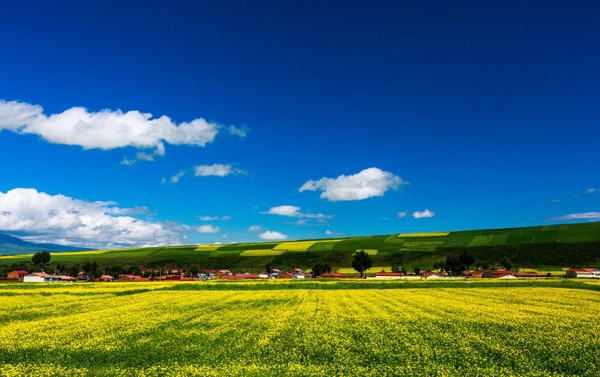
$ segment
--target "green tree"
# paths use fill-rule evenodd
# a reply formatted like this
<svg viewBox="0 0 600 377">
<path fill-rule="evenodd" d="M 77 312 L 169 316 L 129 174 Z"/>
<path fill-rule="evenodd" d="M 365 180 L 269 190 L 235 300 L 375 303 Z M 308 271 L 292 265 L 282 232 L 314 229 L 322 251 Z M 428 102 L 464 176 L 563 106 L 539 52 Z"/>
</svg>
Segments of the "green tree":
<svg viewBox="0 0 600 377">
<path fill-rule="evenodd" d="M 506 270 L 512 270 L 510 269 L 514 266 L 513 265 L 509 258 L 505 256 L 501 258 L 500 263 Z"/>
<path fill-rule="evenodd" d="M 321 276 L 323 273 L 332 271 L 330 265 L 322 262 L 318 262 L 312 267 L 311 272 L 312 276 L 314 277 Z"/>
<path fill-rule="evenodd" d="M 452 274 L 453 275 L 459 275 L 463 268 L 461 263 L 459 257 L 455 255 L 449 255 L 446 259 L 445 268 L 447 272 Z"/>
<path fill-rule="evenodd" d="M 475 263 L 475 257 L 473 253 L 473 252 L 468 249 L 464 248 L 461 252 L 458 257 L 461 264 L 461 269 L 464 265 L 464 268 L 461 270 L 468 270 L 471 264 Z"/>
<path fill-rule="evenodd" d="M 368 269 L 372 267 L 372 260 L 369 254 L 362 250 L 353 255 L 352 266 L 355 270 L 361 274 L 361 278 L 365 278 L 365 273 Z"/>
<path fill-rule="evenodd" d="M 46 251 L 41 251 L 43 252 L 38 252 L 33 255 L 32 258 L 32 263 L 39 268 L 43 269 L 45 264 L 46 264 L 50 261 L 51 257 L 50 253 Z"/>
</svg>

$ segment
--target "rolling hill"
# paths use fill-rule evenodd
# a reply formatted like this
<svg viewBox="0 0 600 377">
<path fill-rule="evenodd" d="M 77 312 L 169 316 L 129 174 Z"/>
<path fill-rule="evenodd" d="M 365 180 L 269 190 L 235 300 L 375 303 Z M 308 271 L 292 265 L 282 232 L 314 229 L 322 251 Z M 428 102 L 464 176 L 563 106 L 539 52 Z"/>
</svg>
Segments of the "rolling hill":
<svg viewBox="0 0 600 377">
<path fill-rule="evenodd" d="M 358 250 L 364 250 L 371 254 L 374 266 L 400 265 L 409 268 L 416 266 L 429 269 L 433 264 L 465 248 L 472 250 L 477 260 L 495 264 L 504 256 L 508 257 L 518 266 L 561 266 L 598 264 L 600 260 L 600 222 L 529 227 L 442 232 L 381 235 L 328 239 L 212 245 L 194 245 L 52 253 L 52 261 L 67 264 L 97 261 L 100 266 L 116 265 L 175 266 L 243 270 L 264 268 L 267 263 L 285 268 L 294 267 L 310 267 L 318 262 L 324 262 L 336 267 L 350 267 L 353 254 Z M 33 245 L 27 255 L 0 256 L 0 266 L 29 261 L 34 248 L 41 245 Z M 15 241 L 12 245 L 16 248 L 22 245 Z"/>
</svg>

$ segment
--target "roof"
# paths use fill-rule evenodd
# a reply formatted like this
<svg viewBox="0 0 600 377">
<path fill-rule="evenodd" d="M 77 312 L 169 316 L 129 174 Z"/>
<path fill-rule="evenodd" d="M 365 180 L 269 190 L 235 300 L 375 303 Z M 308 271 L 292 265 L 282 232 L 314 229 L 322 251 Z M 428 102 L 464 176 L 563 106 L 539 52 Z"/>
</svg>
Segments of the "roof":
<svg viewBox="0 0 600 377">
<path fill-rule="evenodd" d="M 404 273 L 402 272 L 387 272 L 383 270 L 380 272 L 375 273 L 376 276 L 404 276 Z"/>
<path fill-rule="evenodd" d="M 22 274 L 27 274 L 27 271 L 23 270 L 16 270 L 12 272 L 15 272 L 13 273 Z"/>
</svg>

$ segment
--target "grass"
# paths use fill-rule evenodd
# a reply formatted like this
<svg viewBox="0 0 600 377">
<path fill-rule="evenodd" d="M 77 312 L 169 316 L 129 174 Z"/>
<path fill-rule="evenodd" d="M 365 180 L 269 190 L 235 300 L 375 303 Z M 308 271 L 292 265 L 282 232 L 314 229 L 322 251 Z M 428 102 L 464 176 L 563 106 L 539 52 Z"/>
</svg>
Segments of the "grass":
<svg viewBox="0 0 600 377">
<path fill-rule="evenodd" d="M 259 268 L 274 258 L 291 253 L 308 251 L 322 254 L 325 262 L 342 267 L 349 262 L 348 256 L 359 250 L 371 250 L 371 254 L 376 255 L 378 264 L 391 263 L 386 256 L 399 253 L 404 255 L 402 264 L 406 267 L 415 266 L 430 268 L 433 263 L 446 258 L 442 248 L 456 246 L 477 246 L 510 245 L 545 242 L 565 243 L 600 240 L 600 222 L 574 224 L 561 224 L 546 226 L 443 232 L 401 233 L 388 235 L 366 236 L 344 238 L 278 242 L 245 243 L 222 245 L 190 245 L 166 247 L 139 248 L 52 253 L 52 261 L 69 264 L 96 261 L 102 266 L 109 264 L 150 264 L 158 261 L 191 264 L 212 258 L 239 258 L 230 262 L 245 268 Z M 0 256 L 0 265 L 9 266 L 14 263 L 31 261 L 32 254 Z M 301 258 L 289 263 L 301 263 Z"/>
</svg>

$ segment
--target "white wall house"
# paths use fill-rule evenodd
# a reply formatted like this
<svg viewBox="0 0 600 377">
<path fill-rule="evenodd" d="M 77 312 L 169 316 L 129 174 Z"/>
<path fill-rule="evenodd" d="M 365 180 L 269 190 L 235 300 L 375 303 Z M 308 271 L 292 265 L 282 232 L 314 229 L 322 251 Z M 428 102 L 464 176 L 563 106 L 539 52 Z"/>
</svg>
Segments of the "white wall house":
<svg viewBox="0 0 600 377">
<path fill-rule="evenodd" d="M 31 283 L 44 282 L 44 278 L 49 275 L 45 273 L 41 272 L 33 272 L 23 277 L 23 282 L 27 283 Z"/>
</svg>

